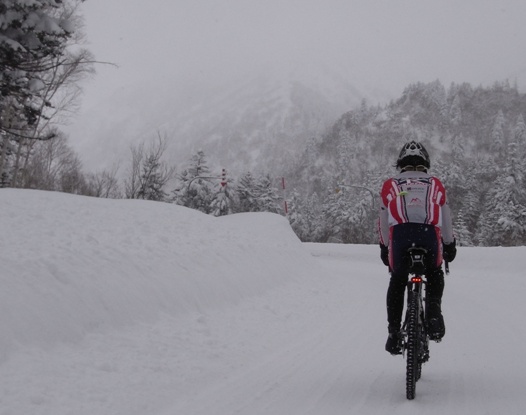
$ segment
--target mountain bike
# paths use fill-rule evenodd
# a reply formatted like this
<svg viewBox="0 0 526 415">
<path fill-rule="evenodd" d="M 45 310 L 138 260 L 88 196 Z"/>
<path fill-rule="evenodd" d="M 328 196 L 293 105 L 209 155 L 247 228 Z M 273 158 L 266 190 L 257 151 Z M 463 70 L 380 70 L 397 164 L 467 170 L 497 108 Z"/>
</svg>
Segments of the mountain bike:
<svg viewBox="0 0 526 415">
<path fill-rule="evenodd" d="M 426 282 L 425 275 L 425 258 L 427 250 L 417 247 L 408 248 L 408 256 L 410 277 L 407 286 L 408 294 L 405 320 L 402 329 L 403 352 L 406 358 L 406 395 L 407 399 L 411 400 L 415 398 L 416 382 L 420 379 L 422 370 L 422 365 L 429 360 L 429 337 L 427 331 L 426 308 L 427 308 L 426 299 L 424 295 Z"/>
</svg>

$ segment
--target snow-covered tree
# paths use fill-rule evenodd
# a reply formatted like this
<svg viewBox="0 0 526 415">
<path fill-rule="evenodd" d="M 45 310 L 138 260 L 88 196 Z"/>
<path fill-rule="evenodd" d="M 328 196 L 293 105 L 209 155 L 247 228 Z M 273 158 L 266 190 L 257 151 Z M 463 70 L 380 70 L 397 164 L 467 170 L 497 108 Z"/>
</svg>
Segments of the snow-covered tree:
<svg viewBox="0 0 526 415">
<path fill-rule="evenodd" d="M 254 212 L 258 211 L 257 196 L 258 193 L 257 182 L 251 173 L 252 172 L 247 172 L 240 178 L 236 186 L 237 201 L 236 212 Z"/>
<path fill-rule="evenodd" d="M 461 125 L 462 119 L 462 114 L 459 95 L 457 93 L 453 99 L 449 111 L 449 116 L 450 122 L 453 128 L 456 129 Z"/>
<path fill-rule="evenodd" d="M 526 156 L 526 124 L 522 114 L 519 114 L 514 130 L 514 138 L 517 148 L 516 147 L 517 155 L 520 159 L 524 159 Z"/>
<path fill-rule="evenodd" d="M 522 173 L 521 171 L 517 170 L 517 164 L 514 158 L 509 158 L 505 166 L 500 170 L 497 178 L 492 184 L 488 192 L 485 206 L 484 207 L 484 227 L 482 230 L 482 239 L 486 245 L 491 245 L 512 246 L 526 243 L 526 194 Z M 510 143 L 513 148 L 515 143 Z"/>
<path fill-rule="evenodd" d="M 43 100 L 45 88 L 44 76 L 56 64 L 54 59 L 64 54 L 67 40 L 74 31 L 70 21 L 55 16 L 62 1 L 52 0 L 34 0 L 30 1 L 4 0 L 0 3 L 0 132 L 3 139 L 0 160 L 0 174 L 4 173 L 5 159 L 11 149 L 10 141 L 19 139 L 26 136 L 26 130 L 36 123 L 45 107 Z"/>
<path fill-rule="evenodd" d="M 168 166 L 167 162 L 163 160 L 163 157 L 168 145 L 167 139 L 159 135 L 157 141 L 151 142 L 149 148 L 145 150 L 144 143 L 131 147 L 132 156 L 132 160 L 125 183 L 125 193 L 127 198 L 134 199 L 142 199 L 158 201 L 164 201 L 167 196 L 165 188 L 174 175 L 174 168 Z"/>
<path fill-rule="evenodd" d="M 502 158 L 505 149 L 504 132 L 505 119 L 502 110 L 499 110 L 494 122 L 493 127 L 491 133 L 490 149 L 497 157 Z"/>
<path fill-rule="evenodd" d="M 352 232 L 349 225 L 348 221 L 350 205 L 349 193 L 339 188 L 334 188 L 334 191 L 329 190 L 322 206 L 322 214 L 324 218 L 325 237 L 327 238 L 322 242 L 333 241 L 346 242 Z"/>
<path fill-rule="evenodd" d="M 448 192 L 448 198 L 451 203 L 453 214 L 457 212 L 462 212 L 462 220 L 471 234 L 471 239 L 474 244 L 474 237 L 477 233 L 479 226 L 478 226 L 480 217 L 483 211 L 483 200 L 484 196 L 487 191 L 487 186 L 481 186 L 481 184 L 486 182 L 480 177 L 484 176 L 478 172 L 478 164 L 471 162 L 464 168 L 462 173 L 465 182 L 463 188 L 465 193 L 456 193 L 453 199 Z"/>
<path fill-rule="evenodd" d="M 224 216 L 233 213 L 233 207 L 235 204 L 235 193 L 228 182 L 224 182 L 219 184 L 218 188 L 212 198 L 210 209 L 211 214 L 215 216 Z"/>
<path fill-rule="evenodd" d="M 0 4 L 0 130 L 2 139 L 0 143 L 0 172 L 4 177 L 8 169 L 11 176 L 11 185 L 26 187 L 21 178 L 21 171 L 28 167 L 35 141 L 49 139 L 55 135 L 56 129 L 50 122 L 59 120 L 58 114 L 72 113 L 80 93 L 78 82 L 92 71 L 93 60 L 91 54 L 85 49 L 78 47 L 82 35 L 77 8 L 81 0 L 2 0 Z M 74 44 L 75 48 L 67 49 Z"/>
<path fill-rule="evenodd" d="M 290 224 L 296 235 L 303 241 L 307 241 L 312 232 L 308 215 L 306 203 L 304 203 L 299 194 L 296 190 L 293 190 L 288 201 L 288 212 L 287 216 Z"/>
<path fill-rule="evenodd" d="M 454 230 L 457 243 L 458 246 L 473 246 L 472 236 L 472 232 L 469 230 L 467 225 L 464 219 L 462 210 L 460 210 L 457 215 L 457 217 L 454 223 Z"/>
<path fill-rule="evenodd" d="M 256 199 L 257 207 L 258 211 L 265 212 L 280 213 L 283 211 L 282 206 L 282 198 L 279 194 L 277 188 L 273 185 L 273 181 L 270 175 L 267 174 L 260 177 L 257 182 L 256 193 L 257 197 Z"/>
<path fill-rule="evenodd" d="M 211 207 L 211 202 L 213 198 L 213 177 L 208 166 L 205 153 L 200 149 L 191 159 L 186 169 L 178 176 L 179 182 L 177 187 L 174 191 L 174 201 L 176 204 L 198 210 L 204 213 L 210 213 Z"/>
<path fill-rule="evenodd" d="M 30 1 L 10 0 L 3 0 L 0 5 L 0 64 L 2 101 L 0 109 L 2 116 L 1 131 L 9 132 L 15 135 L 21 133 L 14 125 L 15 118 L 19 122 L 23 121 L 31 125 L 39 115 L 39 99 L 45 86 L 43 77 L 50 68 L 55 65 L 54 57 L 64 55 L 67 39 L 72 35 L 74 28 L 70 21 L 56 16 L 62 1 L 56 0 L 34 0 Z M 8 109 L 12 110 L 7 114 Z"/>
<path fill-rule="evenodd" d="M 142 166 L 142 170 L 140 178 L 141 180 L 141 185 L 137 195 L 139 199 L 158 201 L 164 201 L 167 195 L 167 194 L 163 189 L 170 176 L 163 172 L 160 160 L 154 155 L 150 154 L 146 158 Z"/>
</svg>

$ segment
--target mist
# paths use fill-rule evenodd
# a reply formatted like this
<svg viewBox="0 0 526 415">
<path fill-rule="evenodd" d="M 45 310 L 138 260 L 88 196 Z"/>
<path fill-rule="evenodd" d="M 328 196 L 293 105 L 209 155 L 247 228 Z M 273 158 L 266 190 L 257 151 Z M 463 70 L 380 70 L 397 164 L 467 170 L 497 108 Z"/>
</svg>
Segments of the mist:
<svg viewBox="0 0 526 415">
<path fill-rule="evenodd" d="M 93 138 L 92 129 L 105 123 L 112 123 L 115 117 L 124 119 L 128 108 L 151 107 L 180 93 L 183 86 L 188 96 L 198 94 L 204 100 L 220 85 L 242 83 L 257 73 L 294 73 L 299 76 L 310 67 L 320 65 L 337 72 L 358 88 L 369 102 L 382 104 L 399 96 L 409 83 L 439 80 L 444 84 L 469 82 L 474 85 L 491 85 L 495 82 L 508 80 L 524 91 L 526 84 L 526 59 L 523 42 L 526 37 L 526 2 L 518 0 L 465 0 L 461 2 L 449 0 L 439 2 L 416 0 L 268 0 L 229 0 L 219 1 L 155 0 L 147 4 L 138 0 L 91 0 L 82 4 L 88 47 L 99 61 L 113 63 L 117 66 L 97 64 L 97 75 L 84 84 L 84 96 L 81 109 L 67 129 L 73 144 L 80 149 L 89 146 Z M 114 113 L 94 112 L 102 103 L 111 101 L 116 94 L 131 94 L 135 96 L 125 104 L 119 104 Z"/>
</svg>

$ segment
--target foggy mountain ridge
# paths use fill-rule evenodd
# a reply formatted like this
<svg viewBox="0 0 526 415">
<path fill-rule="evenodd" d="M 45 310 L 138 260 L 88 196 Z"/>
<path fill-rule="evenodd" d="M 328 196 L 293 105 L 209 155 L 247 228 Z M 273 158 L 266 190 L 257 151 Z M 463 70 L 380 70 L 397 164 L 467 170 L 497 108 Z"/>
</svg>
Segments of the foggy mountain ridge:
<svg viewBox="0 0 526 415">
<path fill-rule="evenodd" d="M 91 117 L 101 120 L 97 125 L 86 125 L 90 130 L 90 145 L 79 149 L 87 165 L 102 169 L 117 161 L 129 162 L 130 146 L 153 140 L 159 135 L 166 137 L 169 143 L 166 159 L 180 171 L 188 159 L 199 150 L 204 150 L 212 169 L 226 168 L 236 174 L 248 171 L 283 174 L 282 168 L 311 138 L 318 138 L 328 131 L 342 114 L 358 106 L 368 95 L 334 72 L 330 73 L 310 67 L 281 74 L 271 71 L 249 78 L 245 81 L 212 88 L 203 85 L 168 88 L 162 92 L 150 89 L 147 83 L 122 89 L 112 95 L 108 100 L 89 110 Z"/>
</svg>

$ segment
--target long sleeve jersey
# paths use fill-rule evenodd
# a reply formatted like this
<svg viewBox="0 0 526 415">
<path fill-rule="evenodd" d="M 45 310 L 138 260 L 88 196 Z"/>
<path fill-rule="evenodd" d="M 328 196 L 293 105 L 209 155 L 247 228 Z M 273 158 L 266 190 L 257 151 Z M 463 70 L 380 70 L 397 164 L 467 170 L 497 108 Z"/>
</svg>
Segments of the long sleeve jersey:
<svg viewBox="0 0 526 415">
<path fill-rule="evenodd" d="M 447 200 L 445 187 L 439 179 L 424 172 L 412 171 L 407 171 L 385 181 L 381 190 L 381 195 L 379 225 L 380 243 L 388 245 L 390 227 L 404 223 L 417 223 L 433 225 L 440 228 L 444 243 L 451 243 L 454 239 L 451 212 Z"/>
</svg>

